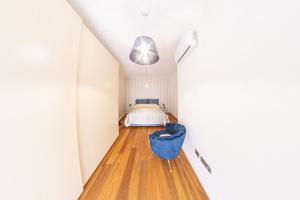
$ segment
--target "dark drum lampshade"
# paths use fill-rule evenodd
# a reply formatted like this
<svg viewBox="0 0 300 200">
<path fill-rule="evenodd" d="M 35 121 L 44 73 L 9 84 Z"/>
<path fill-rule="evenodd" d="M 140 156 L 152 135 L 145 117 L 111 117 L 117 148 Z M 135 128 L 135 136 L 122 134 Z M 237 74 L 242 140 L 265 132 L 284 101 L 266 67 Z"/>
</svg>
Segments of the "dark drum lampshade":
<svg viewBox="0 0 300 200">
<path fill-rule="evenodd" d="M 147 36 L 139 36 L 135 41 L 132 50 L 130 54 L 130 60 L 137 64 L 142 65 L 150 65 L 156 63 L 159 59 L 159 57 L 156 46 L 154 41 L 151 37 Z"/>
</svg>

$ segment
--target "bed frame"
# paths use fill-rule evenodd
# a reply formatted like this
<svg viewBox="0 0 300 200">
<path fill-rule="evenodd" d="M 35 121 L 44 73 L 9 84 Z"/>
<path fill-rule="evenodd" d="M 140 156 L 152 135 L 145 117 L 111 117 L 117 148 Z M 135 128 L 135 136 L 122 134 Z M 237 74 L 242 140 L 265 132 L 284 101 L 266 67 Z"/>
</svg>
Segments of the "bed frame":
<svg viewBox="0 0 300 200">
<path fill-rule="evenodd" d="M 159 99 L 136 99 L 135 102 L 135 104 L 157 104 L 159 107 Z M 161 124 L 132 124 L 129 126 L 164 126 Z"/>
</svg>

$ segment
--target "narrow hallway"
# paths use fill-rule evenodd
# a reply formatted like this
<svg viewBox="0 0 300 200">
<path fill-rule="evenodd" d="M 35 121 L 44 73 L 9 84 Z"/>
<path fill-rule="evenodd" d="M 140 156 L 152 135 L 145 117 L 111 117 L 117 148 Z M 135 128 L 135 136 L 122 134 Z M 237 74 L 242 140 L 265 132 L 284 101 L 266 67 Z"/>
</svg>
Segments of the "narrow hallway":
<svg viewBox="0 0 300 200">
<path fill-rule="evenodd" d="M 148 136 L 153 132 L 162 129 L 162 127 L 133 127 L 125 128 L 123 125 L 120 129 L 120 135 L 91 178 L 87 183 L 84 191 L 79 200 L 110 199 L 139 199 L 168 199 L 172 200 L 179 199 L 191 199 L 206 200 L 208 199 L 197 177 L 191 167 L 183 151 L 179 157 L 171 161 L 172 173 L 170 172 L 167 161 L 154 156 L 150 159 L 151 150 L 149 146 Z M 171 115 L 169 115 L 172 122 L 177 122 L 176 118 Z"/>
</svg>

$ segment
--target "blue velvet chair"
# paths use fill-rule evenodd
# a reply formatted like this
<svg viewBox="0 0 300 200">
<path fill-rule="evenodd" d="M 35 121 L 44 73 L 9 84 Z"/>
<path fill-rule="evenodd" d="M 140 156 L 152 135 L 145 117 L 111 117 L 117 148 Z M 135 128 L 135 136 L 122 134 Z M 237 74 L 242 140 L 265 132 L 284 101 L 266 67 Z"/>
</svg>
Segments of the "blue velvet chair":
<svg viewBox="0 0 300 200">
<path fill-rule="evenodd" d="M 176 158 L 179 154 L 183 144 L 186 132 L 186 130 L 184 126 L 180 124 L 171 123 L 167 123 L 164 130 L 159 131 L 155 132 L 149 136 L 151 148 L 154 153 L 154 154 L 163 159 L 167 160 L 170 168 L 171 173 L 172 171 L 169 160 L 172 160 Z M 150 160 L 152 155 L 151 153 Z"/>
</svg>

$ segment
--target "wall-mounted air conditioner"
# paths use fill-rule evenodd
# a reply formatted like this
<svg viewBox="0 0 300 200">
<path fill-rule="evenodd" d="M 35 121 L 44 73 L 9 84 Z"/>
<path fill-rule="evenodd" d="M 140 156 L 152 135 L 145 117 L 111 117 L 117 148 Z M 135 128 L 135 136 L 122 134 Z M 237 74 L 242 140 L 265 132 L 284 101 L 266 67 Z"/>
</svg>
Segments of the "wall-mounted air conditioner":
<svg viewBox="0 0 300 200">
<path fill-rule="evenodd" d="M 188 52 L 193 48 L 197 46 L 198 42 L 197 36 L 197 32 L 195 31 L 187 31 L 184 35 L 179 42 L 175 51 L 175 53 L 174 58 L 176 63 L 179 63 Z"/>
</svg>

